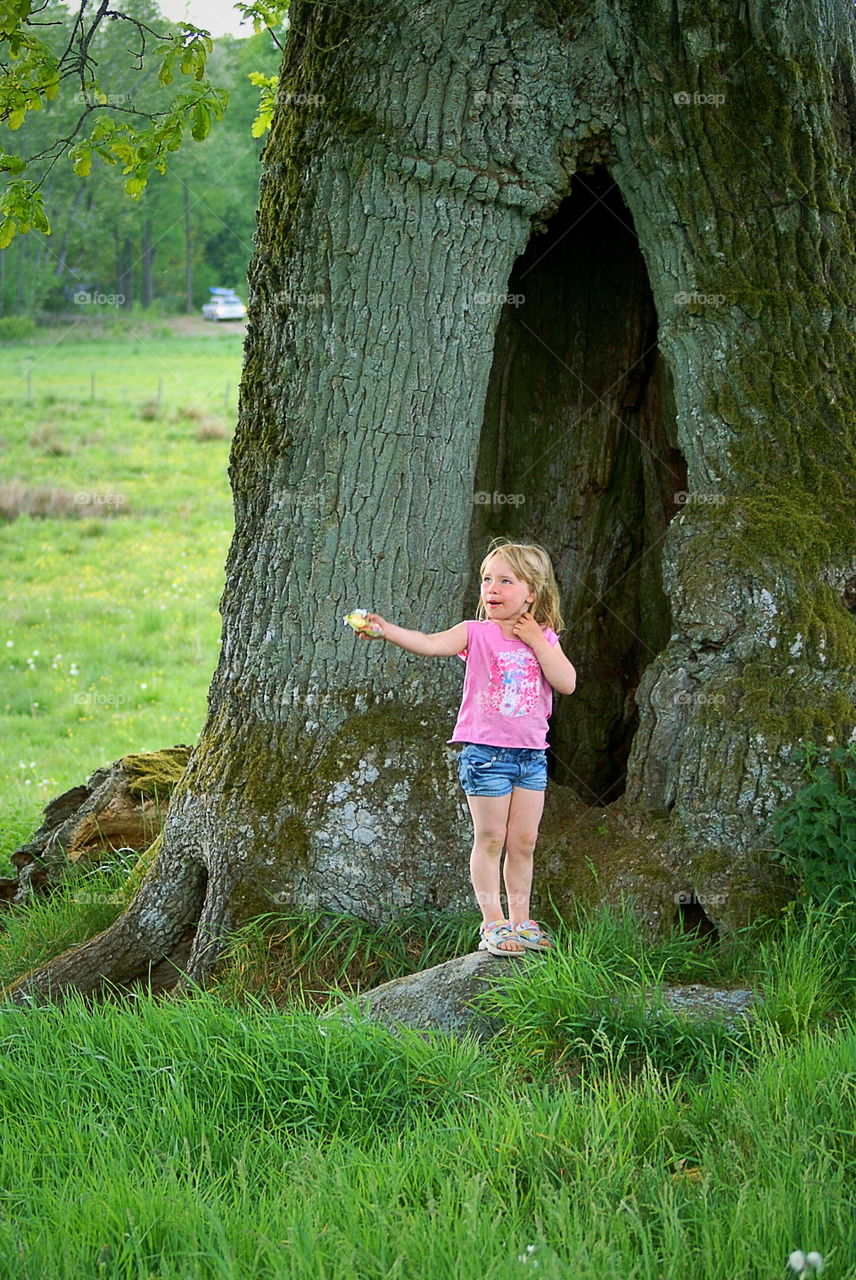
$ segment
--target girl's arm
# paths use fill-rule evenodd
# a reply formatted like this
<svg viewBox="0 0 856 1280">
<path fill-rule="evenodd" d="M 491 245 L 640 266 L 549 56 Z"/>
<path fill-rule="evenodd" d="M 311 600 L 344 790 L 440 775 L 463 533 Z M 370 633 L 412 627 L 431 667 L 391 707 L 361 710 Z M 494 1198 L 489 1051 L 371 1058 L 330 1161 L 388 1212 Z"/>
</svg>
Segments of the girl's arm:
<svg viewBox="0 0 856 1280">
<path fill-rule="evenodd" d="M 574 692 L 576 685 L 576 673 L 575 669 L 562 650 L 559 642 L 552 646 L 542 635 L 542 642 L 531 645 L 538 660 L 545 678 L 556 692 L 570 694 Z"/>
<path fill-rule="evenodd" d="M 551 645 L 532 615 L 527 611 L 520 615 L 514 627 L 514 634 L 533 649 L 545 678 L 556 692 L 567 694 L 573 693 L 576 686 L 576 670 L 563 652 L 558 641 L 555 645 Z"/>
<path fill-rule="evenodd" d="M 366 618 L 367 623 L 380 627 L 383 638 L 410 652 L 424 656 L 452 656 L 461 652 L 467 645 L 467 624 L 464 620 L 449 630 L 436 633 L 423 633 L 419 631 L 409 630 L 387 621 L 379 615 L 370 612 Z M 360 633 L 368 638 L 367 631 Z"/>
</svg>

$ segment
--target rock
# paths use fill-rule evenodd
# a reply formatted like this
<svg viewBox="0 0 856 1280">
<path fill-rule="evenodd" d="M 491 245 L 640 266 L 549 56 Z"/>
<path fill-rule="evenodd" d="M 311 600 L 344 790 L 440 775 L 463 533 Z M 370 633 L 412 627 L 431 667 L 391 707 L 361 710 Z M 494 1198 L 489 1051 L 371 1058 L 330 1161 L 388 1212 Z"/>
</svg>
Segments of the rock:
<svg viewBox="0 0 856 1280">
<path fill-rule="evenodd" d="M 662 999 L 664 1006 L 674 1013 L 689 1018 L 708 1018 L 721 1015 L 725 1025 L 731 1030 L 743 1017 L 751 1016 L 751 1008 L 757 993 L 745 988 L 717 989 L 698 984 L 685 986 L 667 986 L 662 989 Z"/>
<path fill-rule="evenodd" d="M 483 1040 L 502 1029 L 502 1022 L 473 1005 L 474 997 L 489 989 L 492 977 L 507 970 L 510 965 L 542 962 L 540 958 L 529 956 L 520 961 L 496 957 L 477 951 L 403 978 L 392 980 L 362 995 L 358 1004 L 370 1018 L 392 1026 L 401 1025 L 420 1030 L 430 1030 L 459 1035 L 469 1034 Z M 747 988 L 717 989 L 697 984 L 664 986 L 659 994 L 664 1008 L 691 1020 L 722 1016 L 725 1026 L 733 1027 L 750 1009 L 756 994 Z M 657 997 L 651 992 L 652 1005 Z"/>
<path fill-rule="evenodd" d="M 473 998 L 489 988 L 491 975 L 523 960 L 494 957 L 485 952 L 476 951 L 409 976 L 387 982 L 362 995 L 359 1004 L 372 1019 L 391 1025 L 402 1025 L 421 1030 L 433 1030 L 459 1035 L 468 1033 L 479 1038 L 489 1037 L 502 1027 L 500 1021 L 473 1007 Z"/>
</svg>

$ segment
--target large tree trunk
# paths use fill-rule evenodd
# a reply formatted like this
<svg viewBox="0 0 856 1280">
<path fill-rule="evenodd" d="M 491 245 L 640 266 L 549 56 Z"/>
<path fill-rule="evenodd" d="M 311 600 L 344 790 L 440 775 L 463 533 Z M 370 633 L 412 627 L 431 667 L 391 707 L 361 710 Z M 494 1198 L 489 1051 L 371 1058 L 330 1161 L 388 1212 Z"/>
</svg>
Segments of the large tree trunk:
<svg viewBox="0 0 856 1280">
<path fill-rule="evenodd" d="M 140 967 L 177 938 L 202 899 L 189 976 L 206 974 L 230 925 L 271 904 L 300 902 L 382 918 L 410 905 L 467 903 L 469 827 L 448 746 L 462 675 L 456 660 L 426 660 L 342 633 L 340 614 L 362 604 L 416 628 L 443 629 L 472 612 L 476 566 L 491 533 L 543 540 L 555 558 L 570 624 L 564 646 L 580 668 L 579 692 L 555 712 L 553 784 L 543 829 L 539 887 L 562 903 L 597 872 L 602 894 L 632 887 L 655 919 L 671 918 L 677 893 L 694 892 L 722 928 L 770 901 L 771 879 L 763 857 L 770 811 L 795 780 L 792 749 L 800 737 L 839 738 L 853 731 L 854 625 L 841 596 L 856 568 L 851 501 L 853 403 L 843 376 L 853 365 L 847 308 L 854 247 L 845 219 L 852 163 L 853 69 L 849 0 L 667 2 L 529 5 L 482 0 L 334 7 L 295 1 L 262 188 L 240 413 L 231 466 L 237 520 L 223 600 L 223 643 L 205 727 L 167 817 L 162 852 L 127 918 L 82 949 L 79 972 L 46 969 L 18 986 L 18 997 L 132 967 L 121 947 L 133 931 Z"/>
</svg>

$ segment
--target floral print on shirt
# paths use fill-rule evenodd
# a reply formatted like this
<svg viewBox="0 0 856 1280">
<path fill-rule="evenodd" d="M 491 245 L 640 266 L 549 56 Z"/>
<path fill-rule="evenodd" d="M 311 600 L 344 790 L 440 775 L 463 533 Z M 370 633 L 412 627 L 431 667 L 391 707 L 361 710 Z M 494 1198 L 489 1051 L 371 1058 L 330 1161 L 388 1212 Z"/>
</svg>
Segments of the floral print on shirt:
<svg viewBox="0 0 856 1280">
<path fill-rule="evenodd" d="M 482 710 L 508 716 L 522 716 L 532 714 L 536 709 L 543 676 L 540 665 L 529 648 L 500 652 L 491 660 L 487 690 L 481 694 L 480 701 Z"/>
</svg>

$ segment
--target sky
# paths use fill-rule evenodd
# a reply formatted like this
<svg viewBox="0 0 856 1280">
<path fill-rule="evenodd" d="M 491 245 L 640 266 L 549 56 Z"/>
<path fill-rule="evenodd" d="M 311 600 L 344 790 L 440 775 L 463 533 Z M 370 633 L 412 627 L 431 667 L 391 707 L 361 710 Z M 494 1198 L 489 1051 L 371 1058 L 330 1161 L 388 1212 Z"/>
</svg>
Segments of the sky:
<svg viewBox="0 0 856 1280">
<path fill-rule="evenodd" d="M 243 37 L 247 37 L 253 35 L 253 25 L 249 22 L 241 23 L 241 19 L 230 0 L 159 0 L 159 9 L 165 17 L 173 21 L 186 21 L 208 30 L 216 37 L 226 34 Z"/>
</svg>

